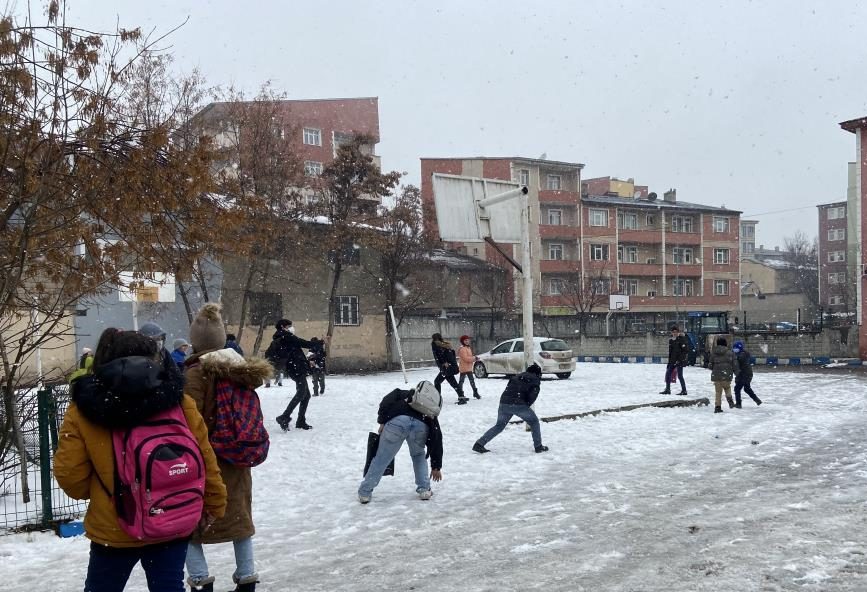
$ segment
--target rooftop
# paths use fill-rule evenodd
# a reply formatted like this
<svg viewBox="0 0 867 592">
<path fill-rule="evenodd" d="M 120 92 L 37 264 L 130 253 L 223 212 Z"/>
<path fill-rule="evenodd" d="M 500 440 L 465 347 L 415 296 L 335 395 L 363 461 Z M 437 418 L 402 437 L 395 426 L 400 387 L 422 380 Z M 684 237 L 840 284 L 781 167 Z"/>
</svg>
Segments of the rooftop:
<svg viewBox="0 0 867 592">
<path fill-rule="evenodd" d="M 857 129 L 867 127 L 867 117 L 862 117 L 860 118 L 854 119 L 846 121 L 839 123 L 840 127 L 845 130 L 853 133 L 857 131 Z"/>
<path fill-rule="evenodd" d="M 584 169 L 585 165 L 582 163 L 575 163 L 543 159 L 530 158 L 517 156 L 503 157 L 478 156 L 464 157 L 423 157 L 419 159 L 423 161 L 428 160 L 505 160 L 515 162 L 529 163 L 541 166 Z"/>
<path fill-rule="evenodd" d="M 671 209 L 694 210 L 722 213 L 739 214 L 743 212 L 727 208 L 711 206 L 680 201 L 672 202 L 661 199 L 654 200 L 629 198 L 614 196 L 589 196 L 581 198 L 584 202 L 612 205 L 621 205 L 625 206 L 649 209 Z"/>
</svg>

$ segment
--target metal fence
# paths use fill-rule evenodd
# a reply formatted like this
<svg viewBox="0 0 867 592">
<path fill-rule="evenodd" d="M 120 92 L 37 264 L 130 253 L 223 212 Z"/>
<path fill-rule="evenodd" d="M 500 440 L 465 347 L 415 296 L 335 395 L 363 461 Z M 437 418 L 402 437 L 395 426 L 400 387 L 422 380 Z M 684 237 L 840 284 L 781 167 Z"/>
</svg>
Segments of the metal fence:
<svg viewBox="0 0 867 592">
<path fill-rule="evenodd" d="M 53 456 L 59 442 L 58 432 L 70 399 L 67 385 L 58 385 L 23 390 L 18 393 L 18 407 L 20 411 L 25 452 L 23 461 L 17 448 L 10 449 L 0 461 L 0 536 L 23 530 L 52 528 L 59 523 L 82 516 L 86 508 L 86 502 L 69 498 L 59 487 L 53 477 L 52 470 Z"/>
</svg>

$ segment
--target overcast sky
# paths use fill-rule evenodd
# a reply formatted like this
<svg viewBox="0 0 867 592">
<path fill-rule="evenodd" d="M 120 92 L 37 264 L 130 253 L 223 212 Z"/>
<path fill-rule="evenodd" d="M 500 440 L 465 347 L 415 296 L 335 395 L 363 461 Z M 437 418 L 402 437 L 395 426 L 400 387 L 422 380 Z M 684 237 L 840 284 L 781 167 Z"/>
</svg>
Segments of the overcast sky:
<svg viewBox="0 0 867 592">
<path fill-rule="evenodd" d="M 169 38 L 181 69 L 199 68 L 213 84 L 234 84 L 253 91 L 266 79 L 293 98 L 379 96 L 383 167 L 408 172 L 407 181 L 419 183 L 421 156 L 524 156 L 585 163 L 584 176 L 628 176 L 660 193 L 675 186 L 680 200 L 735 208 L 759 220 L 757 242 L 772 247 L 799 227 L 812 237 L 817 233 L 815 204 L 846 199 L 846 163 L 854 158 L 854 136 L 839 129 L 839 121 L 867 115 L 867 3 L 854 0 L 697 2 L 693 0 L 520 2 L 511 0 L 283 2 L 252 0 L 70 0 L 70 20 L 90 27 L 134 26 L 165 31 L 189 18 L 189 22 Z"/>
</svg>

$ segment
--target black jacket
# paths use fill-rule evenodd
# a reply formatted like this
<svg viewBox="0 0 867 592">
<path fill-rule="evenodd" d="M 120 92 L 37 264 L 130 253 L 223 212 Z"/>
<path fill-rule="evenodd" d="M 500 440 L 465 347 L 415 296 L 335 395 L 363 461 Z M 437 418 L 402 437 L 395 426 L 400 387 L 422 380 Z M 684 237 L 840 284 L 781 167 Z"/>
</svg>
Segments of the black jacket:
<svg viewBox="0 0 867 592">
<path fill-rule="evenodd" d="M 447 375 L 455 375 L 459 373 L 459 368 L 457 362 L 455 351 L 449 342 L 444 342 L 432 341 L 431 346 L 432 352 L 436 363 L 442 374 Z"/>
<path fill-rule="evenodd" d="M 316 372 L 326 372 L 326 354 L 323 343 L 320 341 L 314 343 L 309 349 L 310 354 L 312 354 L 309 358 L 311 369 Z"/>
<path fill-rule="evenodd" d="M 414 391 L 408 390 L 395 389 L 383 398 L 379 406 L 377 422 L 383 425 L 397 416 L 406 415 L 424 421 L 428 427 L 428 434 L 426 444 L 432 470 L 438 470 L 442 468 L 443 445 L 441 429 L 437 418 L 428 417 L 411 408 L 407 401 Z"/>
<path fill-rule="evenodd" d="M 278 331 L 275 332 L 272 341 L 272 346 L 268 346 L 271 354 L 266 353 L 272 361 L 279 361 L 286 360 L 285 367 L 286 373 L 294 380 L 298 380 L 307 376 L 309 368 L 308 362 L 302 348 L 313 348 L 313 343 L 300 338 L 288 331 Z"/>
<path fill-rule="evenodd" d="M 94 369 L 93 373 L 82 376 L 72 383 L 72 399 L 86 418 L 98 425 L 113 429 L 128 428 L 137 425 L 156 414 L 181 404 L 184 393 L 183 377 L 178 371 L 174 361 L 164 356 L 161 363 L 143 356 L 132 356 L 113 360 Z"/>
<path fill-rule="evenodd" d="M 500 405 L 522 405 L 531 406 L 537 398 L 539 393 L 541 382 L 540 377 L 533 373 L 525 372 L 511 378 L 506 388 L 501 396 Z"/>
<path fill-rule="evenodd" d="M 689 344 L 687 337 L 683 334 L 679 334 L 678 337 L 669 340 L 669 344 L 668 365 L 676 365 L 685 366 L 688 364 Z"/>
<path fill-rule="evenodd" d="M 736 376 L 737 379 L 743 381 L 748 381 L 752 379 L 753 373 L 751 362 L 751 356 L 749 352 L 745 350 L 743 350 L 735 355 L 738 366 L 738 372 Z"/>
</svg>

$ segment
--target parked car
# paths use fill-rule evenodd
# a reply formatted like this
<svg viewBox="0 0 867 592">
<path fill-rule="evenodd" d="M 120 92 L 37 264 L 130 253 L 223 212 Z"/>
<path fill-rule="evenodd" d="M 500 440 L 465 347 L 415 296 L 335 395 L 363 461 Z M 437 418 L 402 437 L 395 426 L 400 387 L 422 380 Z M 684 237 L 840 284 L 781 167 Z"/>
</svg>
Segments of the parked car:
<svg viewBox="0 0 867 592">
<path fill-rule="evenodd" d="M 485 378 L 492 374 L 513 375 L 524 371 L 524 343 L 522 338 L 514 338 L 501 343 L 488 352 L 478 355 L 478 360 L 474 365 L 474 375 L 479 378 Z M 570 347 L 564 340 L 542 337 L 534 337 L 534 360 L 542 369 L 543 374 L 553 374 L 562 379 L 568 379 L 577 366 Z"/>
</svg>

